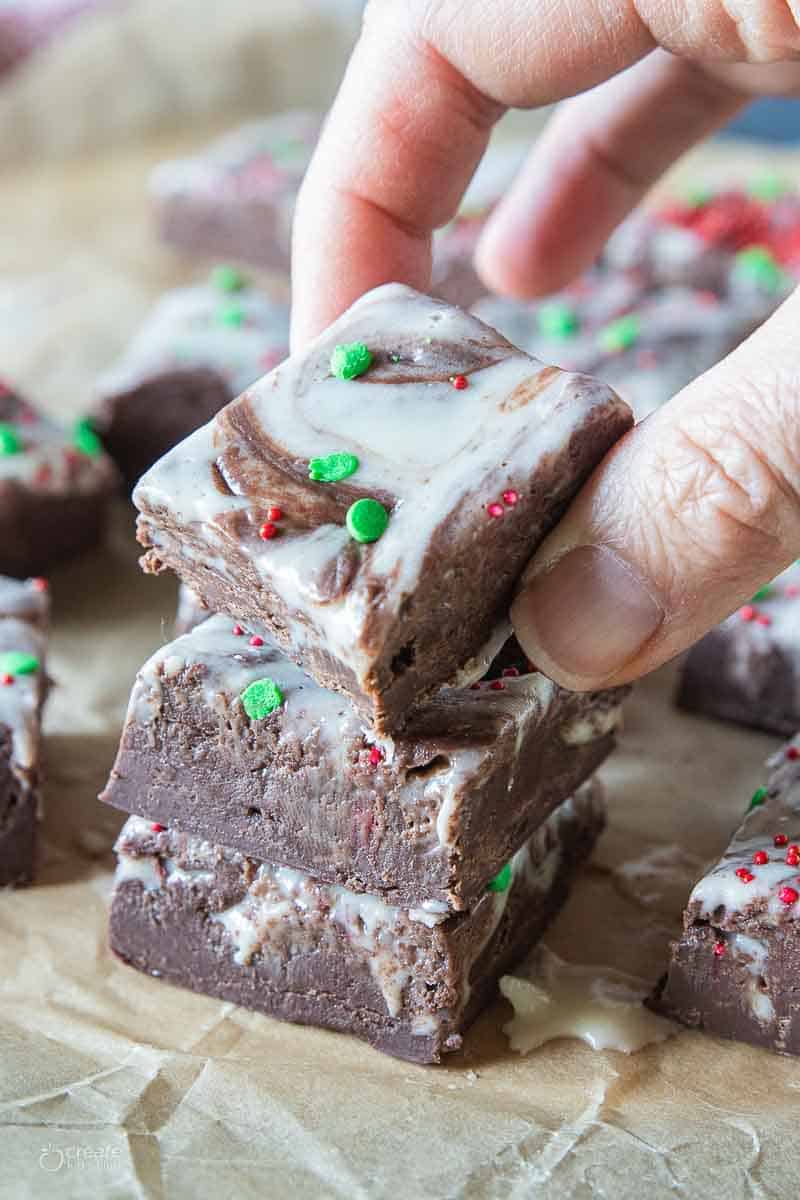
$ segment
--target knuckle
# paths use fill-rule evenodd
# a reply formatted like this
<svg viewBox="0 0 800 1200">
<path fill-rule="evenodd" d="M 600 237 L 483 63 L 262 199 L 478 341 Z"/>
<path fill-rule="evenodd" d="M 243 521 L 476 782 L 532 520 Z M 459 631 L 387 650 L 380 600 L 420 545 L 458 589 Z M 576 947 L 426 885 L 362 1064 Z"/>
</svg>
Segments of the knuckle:
<svg viewBox="0 0 800 1200">
<path fill-rule="evenodd" d="M 662 504 L 662 536 L 693 545 L 696 555 L 720 572 L 729 562 L 733 571 L 745 558 L 768 565 L 780 557 L 782 547 L 797 541 L 800 534 L 800 498 L 796 487 L 798 476 L 791 449 L 785 439 L 771 442 L 763 431 L 775 429 L 774 419 L 764 419 L 766 406 L 773 403 L 773 392 L 768 399 L 752 390 L 745 411 L 741 405 L 715 405 L 680 413 L 668 439 L 655 449 L 658 459 L 651 487 L 658 487 L 658 496 L 648 496 L 649 502 Z"/>
</svg>

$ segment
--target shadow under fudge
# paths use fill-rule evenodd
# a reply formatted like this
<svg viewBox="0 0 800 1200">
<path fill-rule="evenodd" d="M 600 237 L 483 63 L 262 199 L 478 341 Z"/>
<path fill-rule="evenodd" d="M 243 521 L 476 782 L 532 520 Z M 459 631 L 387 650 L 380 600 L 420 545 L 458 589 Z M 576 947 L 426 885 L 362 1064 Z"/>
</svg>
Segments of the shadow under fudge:
<svg viewBox="0 0 800 1200">
<path fill-rule="evenodd" d="M 694 887 L 684 914 L 684 934 L 673 944 L 668 971 L 649 1001 L 651 1007 L 692 1027 L 787 1054 L 800 1054 L 800 991 L 797 986 L 800 956 L 800 747 L 793 742 L 769 759 L 770 773 L 766 787 L 757 789 L 745 818 L 721 859 Z"/>
<path fill-rule="evenodd" d="M 343 691 L 381 733 L 401 729 L 414 705 L 449 681 L 482 650 L 492 632 L 504 624 L 517 580 L 531 555 L 604 454 L 632 424 L 631 410 L 607 387 L 588 377 L 544 367 L 470 315 L 397 285 L 388 285 L 364 296 L 309 349 L 273 371 L 149 471 L 134 492 L 145 571 L 172 569 L 214 610 L 267 626 L 282 649 L 309 670 L 324 687 Z M 379 501 L 390 514 L 381 539 L 361 545 L 345 529 L 345 515 L 354 501 L 366 497 Z M 336 344 L 361 341 L 373 352 L 372 366 L 359 378 L 346 382 L 330 375 L 329 360 Z M 309 480 L 310 458 L 352 452 L 360 463 L 346 481 L 326 483 Z M 273 536 L 261 536 L 275 506 L 281 514 Z"/>
<path fill-rule="evenodd" d="M 587 695 L 565 691 L 537 672 L 525 674 L 525 659 L 513 641 L 501 660 L 513 674 L 466 688 L 446 689 L 416 711 L 407 731 L 391 740 L 379 740 L 342 696 L 322 689 L 278 651 L 263 628 L 244 627 L 219 614 L 155 653 L 137 675 L 116 761 L 101 800 L 127 811 L 268 861 L 284 863 L 357 891 L 377 892 L 390 904 L 432 904 L 459 911 L 470 907 L 532 831 L 601 764 L 613 748 L 625 688 Z M 242 698 L 248 687 L 267 677 L 280 686 L 282 705 L 261 719 L 249 719 Z"/>
<path fill-rule="evenodd" d="M 496 992 L 497 979 L 534 945 L 565 902 L 574 875 L 591 852 L 606 820 L 601 787 L 593 781 L 555 811 L 513 858 L 506 887 L 484 893 L 470 912 L 450 916 L 387 906 L 377 897 L 358 895 L 287 868 L 262 863 L 174 831 L 154 832 L 148 823 L 131 817 L 118 840 L 119 865 L 110 918 L 110 945 L 116 955 L 133 967 L 198 992 L 219 997 L 284 1020 L 352 1033 L 384 1052 L 419 1063 L 433 1063 L 461 1047 L 463 1033 Z"/>
</svg>

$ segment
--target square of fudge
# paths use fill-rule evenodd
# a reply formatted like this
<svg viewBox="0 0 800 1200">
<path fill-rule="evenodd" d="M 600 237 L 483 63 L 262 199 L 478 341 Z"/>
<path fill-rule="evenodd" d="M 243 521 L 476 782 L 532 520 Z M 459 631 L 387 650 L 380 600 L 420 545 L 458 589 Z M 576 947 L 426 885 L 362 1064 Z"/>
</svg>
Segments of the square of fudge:
<svg viewBox="0 0 800 1200">
<path fill-rule="evenodd" d="M 515 587 L 528 559 L 606 452 L 632 424 L 630 409 L 607 387 L 588 377 L 543 366 L 471 315 L 399 285 L 387 285 L 365 295 L 304 352 L 288 359 L 150 469 L 134 491 L 146 571 L 172 569 L 213 610 L 267 626 L 281 648 L 327 687 L 342 691 L 380 731 L 396 731 L 406 722 L 413 705 L 465 670 L 506 618 Z"/>
<path fill-rule="evenodd" d="M 692 1027 L 787 1054 L 800 1054 L 800 993 L 797 986 L 797 968 L 800 952 L 800 735 L 769 759 L 767 785 L 756 790 L 746 815 L 722 857 L 694 886 L 685 911 L 683 934 L 672 946 L 668 971 L 650 1001 L 652 1007 Z"/>
<path fill-rule="evenodd" d="M 689 650 L 683 665 L 676 700 L 679 708 L 784 736 L 792 734 L 800 725 L 800 565 L 796 562 L 756 593 L 752 600 L 712 630 Z"/>
<path fill-rule="evenodd" d="M 47 687 L 45 667 L 46 641 L 49 618 L 49 597 L 43 580 L 20 581 L 0 576 L 0 887 L 30 882 L 34 876 L 38 826 L 41 804 L 40 734 L 41 714 Z"/>
<path fill-rule="evenodd" d="M 643 419 L 742 342 L 759 323 L 748 306 L 731 297 L 723 298 L 710 291 L 682 286 L 665 286 L 647 293 L 635 273 L 594 269 L 561 293 L 530 304 L 499 297 L 488 297 L 473 306 L 476 316 L 497 328 L 527 352 L 568 369 L 589 372 L 610 385 L 630 404 L 638 421 Z"/>
<path fill-rule="evenodd" d="M 118 487 L 117 471 L 92 430 L 83 422 L 78 422 L 72 433 L 63 430 L 41 414 L 10 387 L 0 382 L 0 573 L 22 579 L 47 573 L 54 564 L 68 559 L 98 543 L 104 531 L 110 499 Z"/>
<path fill-rule="evenodd" d="M 605 813 L 601 788 L 593 781 L 559 807 L 519 850 L 470 911 L 452 916 L 431 907 L 405 908 L 319 880 L 306 873 L 260 861 L 195 837 L 157 828 L 137 817 L 129 818 L 116 844 L 118 863 L 110 915 L 110 945 L 115 954 L 131 966 L 171 983 L 242 1005 L 280 1019 L 351 1033 L 384 1052 L 419 1063 L 439 1062 L 443 1055 L 460 1048 L 465 1030 L 495 994 L 498 978 L 534 945 L 565 902 L 571 882 L 603 829 Z"/>
<path fill-rule="evenodd" d="M 250 121 L 222 136 L 192 157 L 164 162 L 157 166 L 150 176 L 150 192 L 159 233 L 164 241 L 180 250 L 199 255 L 231 259 L 277 271 L 289 271 L 291 227 L 298 190 L 317 140 L 321 122 L 316 114 L 292 109 L 263 120 Z"/>
<path fill-rule="evenodd" d="M 97 381 L 92 423 L 105 448 L 117 464 L 129 489 L 156 460 L 212 417 L 244 389 L 283 359 L 288 352 L 289 307 L 251 285 L 243 274 L 230 266 L 215 267 L 208 283 L 175 289 L 162 296 L 118 363 Z"/>
<path fill-rule="evenodd" d="M 388 903 L 417 905 L 428 899 L 446 910 L 467 910 L 502 866 L 557 805 L 574 792 L 611 752 L 626 689 L 584 695 L 565 691 L 538 672 L 520 673 L 521 653 L 505 652 L 501 676 L 470 687 L 446 689 L 418 708 L 402 735 L 380 739 L 342 696 L 319 686 L 275 647 L 263 627 L 243 626 L 220 614 L 157 651 L 139 672 L 133 689 L 117 758 L 101 799 L 125 811 L 259 858 L 307 871 L 322 880 L 381 895 Z"/>
</svg>

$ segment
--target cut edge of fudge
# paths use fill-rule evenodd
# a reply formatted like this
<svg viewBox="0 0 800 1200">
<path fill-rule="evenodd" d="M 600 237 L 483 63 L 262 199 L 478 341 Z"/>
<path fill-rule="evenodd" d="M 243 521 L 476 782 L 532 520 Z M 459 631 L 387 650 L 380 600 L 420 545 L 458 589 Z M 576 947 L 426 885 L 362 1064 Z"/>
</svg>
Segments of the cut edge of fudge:
<svg viewBox="0 0 800 1200">
<path fill-rule="evenodd" d="M 770 772 L 766 786 L 757 789 L 747 814 L 720 860 L 694 886 L 684 914 L 682 935 L 672 945 L 668 969 L 649 1001 L 650 1007 L 691 1027 L 787 1054 L 800 1054 L 800 996 L 796 984 L 800 954 L 800 735 L 767 761 Z"/>
<path fill-rule="evenodd" d="M 439 689 L 486 641 L 486 632 L 505 622 L 516 583 L 528 560 L 601 458 L 632 424 L 630 409 L 610 388 L 590 378 L 545 367 L 468 314 L 399 285 L 385 285 L 362 298 L 303 354 L 282 364 L 146 473 L 134 493 L 145 571 L 174 570 L 212 609 L 267 626 L 283 649 L 328 688 L 345 692 L 382 733 L 402 728 L 414 704 Z M 372 361 L 357 379 L 341 380 L 328 367 L 337 345 L 365 345 Z M 354 503 L 366 501 L 390 516 L 381 536 L 367 526 L 351 537 Z M 355 468 L 335 481 L 309 479 L 310 461 L 329 463 L 351 452 Z"/>
<path fill-rule="evenodd" d="M 432 906 L 415 910 L 392 908 L 378 899 L 320 883 L 305 874 L 253 860 L 200 840 L 157 830 L 138 818 L 129 818 L 117 842 L 118 867 L 110 919 L 110 947 L 124 962 L 156 977 L 287 1020 L 352 1033 L 384 1052 L 419 1063 L 432 1063 L 461 1046 L 465 1030 L 496 992 L 497 979 L 540 938 L 566 899 L 574 873 L 589 856 L 605 821 L 601 787 L 594 780 L 552 814 L 470 912 L 449 917 Z"/>
<path fill-rule="evenodd" d="M 532 831 L 603 762 L 613 747 L 626 688 L 591 694 L 570 693 L 529 667 L 513 639 L 497 661 L 496 677 L 461 689 L 446 689 L 417 710 L 406 732 L 393 738 L 379 738 L 341 696 L 323 689 L 276 649 L 263 627 L 244 626 L 218 614 L 155 652 L 139 671 L 132 690 L 117 756 L 101 800 L 118 808 L 261 859 L 284 864 L 356 891 L 380 894 L 388 903 L 416 904 L 431 898 L 453 910 L 466 910 Z"/>
<path fill-rule="evenodd" d="M 0 887 L 30 883 L 35 873 L 38 827 L 41 816 L 41 770 L 40 757 L 41 715 L 48 687 L 45 665 L 49 603 L 46 591 L 37 580 L 22 582 L 0 577 Z"/>
<path fill-rule="evenodd" d="M 61 429 L 7 385 L 0 382 L 0 574 L 20 579 L 46 574 L 54 564 L 73 558 L 97 544 L 104 533 L 110 502 L 118 486 L 118 474 L 111 460 L 104 453 L 100 442 L 86 421 L 78 421 L 71 432 Z"/>
<path fill-rule="evenodd" d="M 800 725 L 800 566 L 796 561 L 772 581 L 759 590 L 751 601 L 707 634 L 689 650 L 682 666 L 675 703 L 684 710 L 784 736 L 791 736 Z"/>
</svg>

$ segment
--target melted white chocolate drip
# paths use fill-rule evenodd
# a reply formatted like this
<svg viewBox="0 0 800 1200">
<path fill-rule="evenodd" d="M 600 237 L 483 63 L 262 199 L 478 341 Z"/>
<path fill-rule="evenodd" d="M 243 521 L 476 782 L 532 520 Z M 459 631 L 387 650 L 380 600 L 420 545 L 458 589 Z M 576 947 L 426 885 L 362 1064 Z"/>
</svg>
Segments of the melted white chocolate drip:
<svg viewBox="0 0 800 1200">
<path fill-rule="evenodd" d="M 651 1043 L 663 1041 L 678 1030 L 674 1024 L 643 1007 L 642 1000 L 650 989 L 644 982 L 611 968 L 568 964 L 541 945 L 534 954 L 533 960 L 524 973 L 504 976 L 500 982 L 500 991 L 513 1005 L 516 1014 L 504 1028 L 513 1049 L 524 1055 L 555 1039 L 568 1037 L 581 1039 L 595 1050 L 614 1049 L 630 1055 Z"/>
</svg>

